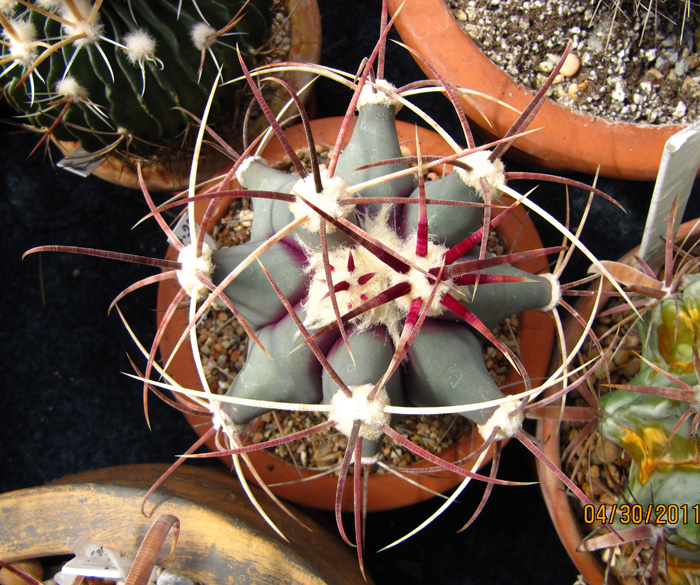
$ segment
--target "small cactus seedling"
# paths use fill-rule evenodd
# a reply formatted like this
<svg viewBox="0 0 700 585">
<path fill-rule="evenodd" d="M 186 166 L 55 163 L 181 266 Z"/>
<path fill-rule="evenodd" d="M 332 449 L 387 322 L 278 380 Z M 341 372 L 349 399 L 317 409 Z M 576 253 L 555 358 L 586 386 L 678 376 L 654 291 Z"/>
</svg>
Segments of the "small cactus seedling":
<svg viewBox="0 0 700 585">
<path fill-rule="evenodd" d="M 196 196 L 193 184 L 187 197 L 157 208 L 144 187 L 144 195 L 154 216 L 179 252 L 177 261 L 148 261 L 168 269 L 162 274 L 139 282 L 117 297 L 148 283 L 177 277 L 181 288 L 164 314 L 150 350 L 141 347 L 148 360 L 141 378 L 145 387 L 164 397 L 162 387 L 184 395 L 186 411 L 211 416 L 213 426 L 187 455 L 215 435 L 222 450 L 197 456 L 231 456 L 240 478 L 251 451 L 303 438 L 329 426 L 348 437 L 344 461 L 337 467 L 336 516 L 340 533 L 349 543 L 341 517 L 343 493 L 352 467 L 355 535 L 362 564 L 364 479 L 377 461 L 378 444 L 386 436 L 434 465 L 422 471 L 447 470 L 465 478 L 458 494 L 474 477 L 493 485 L 514 483 L 496 478 L 496 463 L 489 478 L 477 473 L 489 447 L 513 436 L 542 457 L 521 424 L 533 398 L 553 381 L 532 381 L 518 355 L 489 332 L 504 317 L 533 307 L 546 311 L 570 307 L 561 297 L 567 288 L 558 282 L 568 245 L 494 257 L 486 251 L 487 234 L 520 204 L 549 219 L 571 243 L 595 260 L 574 234 L 538 206 L 506 185 L 509 177 L 547 179 L 544 175 L 508 174 L 499 159 L 532 119 L 547 88 L 543 88 L 507 137 L 485 148 L 476 146 L 452 86 L 441 79 L 432 88 L 447 94 L 461 121 L 467 148 L 461 147 L 408 100 L 415 85 L 397 89 L 383 79 L 386 36 L 391 25 L 384 18 L 379 42 L 356 77 L 318 66 L 295 64 L 263 67 L 251 73 L 240 60 L 249 85 L 291 161 L 293 173 L 272 169 L 250 148 L 238 158 L 228 175 Z M 180 339 L 196 346 L 197 322 L 217 298 L 233 311 L 251 338 L 246 364 L 225 396 L 210 393 L 200 362 L 197 363 L 205 391 L 182 388 L 168 376 L 168 363 L 159 366 L 155 357 L 163 333 L 178 306 L 189 297 L 189 326 Z M 283 82 L 270 76 L 293 67 L 338 81 L 353 90 L 347 112 L 325 166 L 318 165 L 314 137 L 305 112 L 300 107 L 311 159 L 311 171 L 304 168 L 266 104 L 255 80 L 256 76 L 284 86 L 298 106 L 298 96 Z M 417 446 L 394 429 L 396 418 L 409 413 L 458 413 L 474 422 L 486 443 L 463 461 L 449 462 Z M 212 251 L 202 238 L 217 198 L 251 197 L 255 209 L 250 242 L 227 249 Z M 271 409 L 317 411 L 328 419 L 312 428 L 255 445 L 244 445 L 242 431 L 251 419 Z M 415 156 L 404 156 L 398 143 L 395 114 L 401 106 L 409 107 L 443 135 L 455 153 L 446 157 L 422 151 L 418 141 Z M 512 398 L 504 395 L 488 374 L 483 361 L 480 338 L 496 346 L 520 373 L 525 390 Z M 186 246 L 176 238 L 162 217 L 164 211 L 186 204 L 194 240 Z M 554 274 L 529 274 L 511 266 L 518 259 L 561 254 Z M 194 224 L 194 203 L 209 202 L 201 227 Z M 426 183 L 425 171 L 445 167 L 455 170 Z M 357 119 L 347 145 L 343 147 L 356 111 Z M 579 497 L 586 496 L 558 472 Z M 165 383 L 152 378 L 153 369 L 165 377 Z M 512 195 L 513 202 L 503 203 L 501 193 Z M 556 181 L 582 186 L 573 181 L 552 177 Z M 242 187 L 230 185 L 234 174 Z M 34 251 L 59 249 L 45 246 Z"/>
<path fill-rule="evenodd" d="M 245 2 L 220 2 L 216 0 L 152 3 L 141 0 L 116 0 L 107 2 L 82 0 L 50 0 L 32 2 L 9 2 L 0 14 L 2 29 L 0 52 L 2 91 L 5 100 L 20 114 L 22 123 L 43 133 L 41 144 L 50 136 L 62 141 L 79 142 L 86 153 L 80 162 L 100 160 L 110 152 L 147 163 L 176 157 L 175 153 L 183 152 L 191 154 L 197 122 L 191 115 L 202 113 L 210 89 L 220 70 L 226 80 L 241 76 L 236 46 L 250 64 L 264 60 L 269 34 L 272 0 L 249 0 Z M 242 127 L 243 113 L 250 100 L 244 96 L 242 83 L 223 86 L 212 106 L 212 116 L 221 123 L 218 132 L 234 132 L 234 126 Z"/>
</svg>

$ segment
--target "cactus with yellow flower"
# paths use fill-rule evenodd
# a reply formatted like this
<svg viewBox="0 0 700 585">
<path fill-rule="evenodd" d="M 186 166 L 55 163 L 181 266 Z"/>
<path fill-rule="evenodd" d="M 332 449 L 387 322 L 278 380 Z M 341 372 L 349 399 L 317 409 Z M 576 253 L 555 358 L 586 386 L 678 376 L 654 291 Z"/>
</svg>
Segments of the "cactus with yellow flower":
<svg viewBox="0 0 700 585">
<path fill-rule="evenodd" d="M 606 507 L 605 519 L 610 521 L 617 534 L 608 535 L 617 543 L 647 541 L 653 548 L 651 575 L 665 574 L 669 583 L 689 585 L 700 582 L 700 443 L 697 432 L 700 421 L 700 360 L 697 347 L 700 330 L 700 276 L 697 272 L 698 258 L 690 255 L 666 283 L 648 276 L 649 283 L 635 285 L 637 289 L 646 291 L 638 307 L 642 317 L 635 325 L 642 341 L 641 369 L 626 385 L 613 385 L 615 389 L 602 397 L 601 404 L 604 414 L 599 427 L 603 436 L 623 449 L 631 461 L 625 488 L 616 504 Z"/>
</svg>

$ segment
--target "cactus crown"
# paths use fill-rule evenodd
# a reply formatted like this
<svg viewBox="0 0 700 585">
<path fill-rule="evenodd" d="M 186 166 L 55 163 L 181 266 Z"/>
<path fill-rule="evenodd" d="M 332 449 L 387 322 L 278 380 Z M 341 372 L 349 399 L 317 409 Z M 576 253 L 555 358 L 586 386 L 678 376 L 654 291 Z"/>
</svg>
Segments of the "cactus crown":
<svg viewBox="0 0 700 585">
<path fill-rule="evenodd" d="M 14 3 L 0 15 L 3 30 L 0 48 L 2 90 L 5 99 L 21 116 L 23 122 L 59 140 L 76 141 L 95 158 L 110 152 L 136 156 L 144 160 L 165 158 L 169 152 L 191 148 L 194 140 L 187 135 L 196 122 L 190 117 L 201 113 L 220 68 L 224 80 L 233 80 L 241 75 L 236 46 L 249 63 L 260 57 L 259 49 L 267 42 L 272 0 L 185 2 L 130 0 L 91 1 L 87 0 L 36 1 L 29 3 Z M 243 86 L 239 83 L 222 86 L 212 107 L 212 115 L 232 127 L 239 108 L 247 106 L 239 92 Z"/>
</svg>

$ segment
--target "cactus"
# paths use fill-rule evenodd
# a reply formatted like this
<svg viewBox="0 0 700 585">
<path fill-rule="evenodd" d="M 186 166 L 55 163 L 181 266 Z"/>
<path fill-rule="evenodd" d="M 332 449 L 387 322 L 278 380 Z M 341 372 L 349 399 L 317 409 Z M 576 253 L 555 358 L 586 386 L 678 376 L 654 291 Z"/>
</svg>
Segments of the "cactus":
<svg viewBox="0 0 700 585">
<path fill-rule="evenodd" d="M 513 436 L 540 457 L 539 450 L 521 426 L 530 401 L 539 392 L 516 354 L 489 332 L 503 317 L 534 307 L 548 312 L 560 306 L 566 288 L 558 284 L 564 263 L 559 262 L 552 275 L 533 275 L 511 266 L 520 259 L 564 252 L 565 246 L 494 256 L 486 252 L 488 233 L 520 204 L 545 217 L 584 253 L 595 260 L 575 235 L 541 208 L 506 185 L 509 177 L 542 179 L 547 176 L 505 172 L 501 157 L 532 117 L 561 64 L 506 138 L 491 144 L 492 150 L 476 146 L 452 86 L 441 80 L 434 89 L 447 93 L 464 126 L 466 149 L 446 137 L 455 154 L 446 157 L 423 152 L 411 157 L 402 154 L 396 132 L 396 113 L 402 105 L 413 109 L 429 126 L 438 126 L 408 101 L 412 88 L 396 88 L 383 79 L 383 55 L 388 25 L 384 24 L 376 49 L 356 77 L 318 66 L 299 64 L 293 67 L 349 85 L 353 95 L 327 165 L 321 168 L 306 113 L 300 108 L 312 162 L 310 172 L 302 165 L 264 101 L 255 77 L 283 86 L 299 105 L 297 94 L 273 75 L 291 65 L 262 67 L 252 72 L 240 61 L 248 83 L 293 164 L 294 173 L 270 168 L 251 148 L 238 159 L 227 176 L 198 194 L 156 208 L 146 188 L 144 194 L 153 215 L 178 251 L 177 261 L 142 260 L 168 270 L 161 275 L 143 280 L 117 297 L 158 279 L 177 278 L 181 288 L 164 315 L 151 349 L 142 348 L 148 364 L 139 376 L 147 389 L 160 394 L 162 386 L 186 397 L 187 411 L 212 417 L 213 426 L 202 440 L 216 436 L 222 450 L 197 456 L 231 456 L 240 478 L 249 452 L 304 437 L 331 426 L 348 437 L 348 447 L 338 473 L 336 516 L 339 530 L 348 543 L 340 512 L 347 477 L 354 463 L 355 533 L 362 564 L 363 477 L 377 461 L 378 444 L 385 436 L 431 462 L 437 470 L 449 470 L 468 480 L 475 478 L 494 484 L 512 484 L 495 477 L 497 464 L 488 478 L 476 472 L 490 446 Z M 163 332 L 180 303 L 189 297 L 190 335 L 194 345 L 198 320 L 217 298 L 230 308 L 251 337 L 246 364 L 224 397 L 153 380 L 153 369 L 167 377 L 168 364 L 158 366 L 155 355 Z M 459 413 L 475 423 L 486 444 L 462 462 L 449 462 L 416 446 L 393 428 L 398 416 L 413 413 Z M 214 251 L 203 241 L 208 219 L 199 227 L 194 222 L 194 201 L 211 200 L 205 219 L 219 197 L 253 197 L 254 215 L 250 243 Z M 320 411 L 328 420 L 309 429 L 260 444 L 242 445 L 245 423 L 270 409 Z M 480 337 L 495 345 L 522 375 L 526 392 L 507 398 L 488 375 L 482 356 Z M 168 210 L 186 205 L 194 240 L 186 245 L 176 238 L 161 215 Z M 107 255 L 100 251 L 44 246 L 30 251 L 63 251 Z M 426 183 L 424 173 L 448 165 L 453 171 Z M 602 195 L 601 191 L 567 179 L 554 179 Z M 355 110 L 358 117 L 347 146 L 343 146 Z M 588 501 L 569 480 L 557 472 L 576 494 Z M 514 196 L 514 203 L 502 203 L 501 192 Z M 242 187 L 229 183 L 234 173 Z"/>
<path fill-rule="evenodd" d="M 351 140 L 338 159 L 334 177 L 321 170 L 322 191 L 316 194 L 312 175 L 303 178 L 270 168 L 254 157 L 241 163 L 237 176 L 247 190 L 293 193 L 309 203 L 302 205 L 281 200 L 256 201 L 250 243 L 212 252 L 213 282 L 218 285 L 260 245 L 287 225 L 301 221 L 294 238 L 284 238 L 223 290 L 259 338 L 261 344 L 251 344 L 246 364 L 231 386 L 229 396 L 297 403 L 321 402 L 332 405 L 369 384 L 372 391 L 392 405 L 441 406 L 468 405 L 504 397 L 486 371 L 479 342 L 465 322 L 473 321 L 484 335 L 506 316 L 531 308 L 547 308 L 558 296 L 558 287 L 549 277 L 526 274 L 509 265 L 515 258 L 480 258 L 483 192 L 476 180 L 460 169 L 419 189 L 410 175 L 354 192 L 353 186 L 408 168 L 404 161 L 359 172 L 353 170 L 376 162 L 401 158 L 394 122 L 395 105 L 383 92 L 366 89 L 367 100 L 360 102 L 356 127 Z M 300 319 L 331 367 L 326 369 L 313 356 L 311 342 L 300 346 L 304 336 L 272 287 L 261 266 L 265 266 Z M 267 409 L 232 404 L 223 406 L 223 413 L 235 425 L 243 425 Z M 375 429 L 363 436 L 363 461 L 373 462 L 378 452 L 379 427 L 389 420 L 380 416 Z M 496 406 L 462 412 L 479 425 L 485 425 L 497 410 Z M 467 165 L 479 159 L 503 181 L 501 161 L 490 163 L 485 152 L 464 158 Z M 473 203 L 479 206 L 416 205 L 421 198 Z M 404 355 L 405 335 L 420 319 L 422 327 Z M 334 304 L 347 326 L 347 340 L 341 339 Z M 344 407 L 332 416 L 347 432 L 353 425 L 340 421 Z M 475 272 L 480 271 L 480 286 L 473 287 Z M 379 198 L 389 198 L 397 203 L 378 204 Z M 328 274 L 332 272 L 333 292 L 329 292 Z M 377 299 L 385 302 L 370 309 Z M 513 353 L 499 343 L 503 353 Z M 403 366 L 388 376 L 402 360 Z M 359 195 L 364 203 L 353 203 Z"/>
<path fill-rule="evenodd" d="M 694 274 L 687 277 L 674 295 L 655 305 L 646 318 L 637 324 L 643 340 L 642 353 L 643 362 L 639 372 L 629 383 L 629 389 L 618 389 L 603 396 L 601 402 L 605 415 L 600 426 L 601 434 L 624 449 L 632 458 L 625 490 L 617 503 L 637 506 L 642 513 L 629 517 L 618 515 L 612 525 L 620 531 L 637 526 L 646 526 L 652 540 L 660 538 L 665 544 L 669 572 L 674 573 L 673 582 L 694 582 L 687 575 L 700 576 L 700 525 L 698 514 L 700 503 L 700 445 L 697 434 L 697 418 L 698 400 L 697 396 L 698 378 L 697 338 L 700 328 L 700 276 Z M 676 510 L 682 515 L 675 520 L 668 515 L 676 515 Z"/>
<path fill-rule="evenodd" d="M 598 433 L 624 450 L 631 462 L 617 504 L 603 508 L 596 518 L 608 524 L 615 533 L 590 538 L 582 543 L 587 551 L 638 541 L 647 542 L 653 547 L 651 579 L 664 574 L 669 583 L 690 585 L 700 580 L 700 442 L 697 435 L 698 423 L 700 367 L 697 345 L 700 332 L 700 281 L 696 252 L 683 250 L 673 257 L 673 211 L 669 219 L 665 273 L 663 281 L 653 276 L 653 271 L 641 261 L 639 269 L 615 262 L 603 262 L 612 274 L 633 293 L 635 311 L 625 321 L 632 319 L 641 341 L 641 363 L 638 373 L 626 384 L 610 384 L 612 391 L 601 394 Z M 613 340 L 609 350 L 612 354 L 625 344 L 626 334 Z"/>
<path fill-rule="evenodd" d="M 85 159 L 98 160 L 110 153 L 145 161 L 161 161 L 183 150 L 191 153 L 197 123 L 190 115 L 201 115 L 220 67 L 224 80 L 233 80 L 241 75 L 236 45 L 250 64 L 260 59 L 259 49 L 267 42 L 272 0 L 221 2 L 217 0 L 175 2 L 167 0 L 155 4 L 144 0 L 114 0 L 92 3 L 87 0 L 37 0 L 32 3 L 7 3 L 9 7 L 0 17 L 3 28 L 1 48 L 3 96 L 20 115 L 22 122 L 44 134 L 41 143 L 50 136 L 63 141 L 78 141 L 86 152 Z M 222 86 L 212 106 L 212 120 L 222 120 L 229 125 L 216 127 L 224 134 L 233 131 L 234 121 L 240 128 L 242 116 L 237 113 L 248 105 L 241 91 L 245 87 L 239 83 Z"/>
</svg>

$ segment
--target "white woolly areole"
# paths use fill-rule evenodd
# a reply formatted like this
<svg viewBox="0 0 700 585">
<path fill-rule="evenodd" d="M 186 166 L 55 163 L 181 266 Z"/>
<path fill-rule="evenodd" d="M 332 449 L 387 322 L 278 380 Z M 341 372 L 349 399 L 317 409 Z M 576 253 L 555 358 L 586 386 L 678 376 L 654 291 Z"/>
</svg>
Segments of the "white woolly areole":
<svg viewBox="0 0 700 585">
<path fill-rule="evenodd" d="M 70 4 L 63 2 L 59 5 L 58 13 L 64 19 L 63 28 L 68 36 L 72 36 L 77 35 L 82 37 L 73 42 L 77 45 L 97 43 L 103 31 L 103 26 L 100 22 L 97 16 L 93 22 L 89 21 L 92 9 L 92 3 L 88 0 L 74 0 Z"/>
<path fill-rule="evenodd" d="M 348 290 L 338 290 L 335 295 L 341 314 L 353 309 L 390 287 L 388 276 L 388 268 L 363 247 L 341 247 L 329 250 L 329 262 L 332 267 L 333 286 L 344 281 L 349 284 Z M 304 307 L 306 313 L 305 326 L 311 329 L 318 329 L 336 320 L 329 294 L 329 287 L 326 281 L 322 253 L 317 250 L 307 250 L 308 270 L 311 275 L 309 291 Z M 361 331 L 370 326 L 397 321 L 399 317 L 393 303 L 386 303 L 359 315 L 352 320 L 353 325 Z M 352 271 L 348 270 L 348 258 L 351 253 L 356 268 Z M 360 284 L 359 278 L 373 273 L 372 277 Z"/>
<path fill-rule="evenodd" d="M 12 14 L 17 3 L 17 0 L 0 0 L 0 11 L 4 14 Z"/>
<path fill-rule="evenodd" d="M 347 247 L 343 246 L 329 250 L 329 263 L 333 268 L 331 272 L 334 286 L 345 281 L 350 287 L 346 290 L 337 291 L 335 295 L 341 314 L 358 306 L 390 287 L 390 276 L 394 271 L 363 246 Z M 307 270 L 311 276 L 309 292 L 304 308 L 306 312 L 305 325 L 311 329 L 320 328 L 336 320 L 329 294 L 329 286 L 326 280 L 322 251 L 308 248 L 306 252 L 307 258 Z M 353 325 L 360 331 L 375 325 L 385 325 L 394 339 L 398 339 L 400 314 L 395 303 L 390 301 L 363 313 L 352 320 Z M 385 205 L 373 220 L 368 220 L 364 227 L 367 232 L 395 251 L 403 246 L 402 240 L 387 224 L 390 207 Z M 348 258 L 351 253 L 353 258 L 354 270 L 348 270 Z M 375 274 L 369 280 L 365 280 L 368 274 Z M 364 276 L 363 285 L 358 281 Z"/>
<path fill-rule="evenodd" d="M 489 439 L 496 428 L 495 440 L 498 441 L 512 437 L 515 433 L 519 431 L 524 420 L 524 414 L 519 410 L 520 402 L 511 401 L 502 404 L 498 407 L 486 423 L 477 426 L 479 433 L 484 440 Z"/>
<path fill-rule="evenodd" d="M 482 181 L 489 185 L 494 200 L 501 196 L 500 188 L 506 184 L 504 166 L 501 160 L 490 161 L 488 158 L 492 152 L 488 150 L 483 150 L 472 153 L 459 159 L 461 161 L 472 167 L 472 171 L 466 171 L 460 168 L 455 169 L 464 183 L 476 189 L 483 199 L 483 194 Z"/>
<path fill-rule="evenodd" d="M 540 310 L 546 312 L 551 310 L 557 307 L 560 301 L 562 296 L 561 291 L 560 284 L 558 280 L 554 274 L 548 273 L 543 273 L 538 275 L 547 280 L 551 283 L 551 293 L 550 302 L 545 306 L 540 308 Z"/>
<path fill-rule="evenodd" d="M 393 106 L 396 113 L 400 109 L 401 104 L 396 98 L 382 90 L 384 89 L 390 92 L 396 93 L 396 87 L 386 80 L 378 79 L 371 85 L 367 83 L 362 88 L 357 104 L 358 109 L 368 104 L 373 104 Z"/>
<path fill-rule="evenodd" d="M 3 36 L 9 43 L 11 56 L 23 66 L 27 67 L 31 66 L 36 57 L 36 48 L 35 43 L 37 36 L 36 29 L 33 24 L 28 21 L 19 20 L 9 22 L 16 35 L 11 35 L 7 28 L 3 30 Z"/>
<path fill-rule="evenodd" d="M 58 81 L 55 86 L 55 89 L 58 94 L 67 98 L 72 101 L 80 101 L 88 99 L 88 93 L 87 89 L 79 84 L 72 76 L 69 75 Z"/>
<path fill-rule="evenodd" d="M 434 288 L 434 283 L 429 280 L 426 275 L 415 268 L 411 268 L 407 274 L 400 274 L 392 271 L 391 280 L 391 286 L 403 282 L 409 282 L 411 286 L 411 291 L 409 295 L 405 295 L 395 300 L 404 316 L 408 314 L 412 301 L 418 297 L 427 303 Z M 441 266 L 448 248 L 429 241 L 427 247 L 427 255 L 423 257 L 416 255 L 416 239 L 415 235 L 404 243 L 403 247 L 397 250 L 400 255 L 427 272 L 432 268 Z M 450 284 L 452 280 L 446 280 L 438 286 L 427 315 L 433 317 L 440 315 L 446 309 L 440 304 L 440 300 Z"/>
<path fill-rule="evenodd" d="M 238 433 L 244 430 L 244 425 L 236 425 L 233 421 L 223 409 L 215 406 L 210 406 L 212 416 L 211 423 L 215 430 L 222 430 L 234 433 Z"/>
<path fill-rule="evenodd" d="M 155 59 L 156 41 L 149 33 L 142 29 L 137 29 L 124 36 L 123 41 L 126 48 L 125 52 L 128 59 L 131 63 L 136 65 L 144 63 L 146 61 Z"/>
<path fill-rule="evenodd" d="M 205 22 L 200 22 L 195 24 L 190 31 L 190 38 L 193 44 L 198 50 L 203 51 L 209 49 L 215 42 L 216 38 L 215 36 L 217 31 Z"/>
<path fill-rule="evenodd" d="M 365 439 L 376 441 L 382 437 L 381 427 L 390 422 L 390 415 L 383 410 L 390 405 L 388 394 L 384 388 L 380 388 L 372 400 L 368 400 L 368 396 L 374 387 L 373 383 L 359 386 L 349 386 L 353 396 L 349 397 L 343 392 L 339 390 L 333 397 L 330 404 L 329 419 L 334 420 L 336 429 L 346 436 L 351 435 L 355 421 L 361 421 L 359 436 Z"/>
<path fill-rule="evenodd" d="M 247 188 L 244 180 L 243 175 L 252 164 L 256 162 L 266 163 L 267 161 L 263 158 L 259 156 L 249 156 L 242 160 L 236 171 L 235 176 L 242 188 Z"/>
<path fill-rule="evenodd" d="M 190 297 L 196 300 L 203 298 L 208 294 L 209 290 L 197 277 L 197 272 L 200 272 L 206 279 L 210 279 L 213 271 L 213 264 L 211 258 L 212 254 L 212 250 L 205 242 L 202 247 L 201 255 L 197 257 L 196 250 L 196 243 L 192 243 L 183 248 L 178 255 L 178 262 L 181 262 L 182 268 L 176 272 L 180 284 Z"/>
<path fill-rule="evenodd" d="M 316 193 L 314 178 L 310 175 L 296 182 L 292 188 L 292 195 L 299 195 L 334 218 L 346 217 L 354 211 L 354 205 L 340 205 L 339 199 L 352 197 L 347 191 L 349 185 L 342 177 L 336 176 L 329 178 L 326 169 L 320 169 L 321 178 L 323 189 L 320 193 Z M 320 233 L 321 217 L 310 207 L 297 197 L 294 202 L 289 204 L 289 208 L 296 220 L 306 216 L 308 219 L 303 225 L 310 233 Z M 335 231 L 335 227 L 327 222 L 326 227 L 327 234 Z"/>
<path fill-rule="evenodd" d="M 38 6 L 47 10 L 54 10 L 60 7 L 61 3 L 61 0 L 35 0 L 35 2 Z"/>
<path fill-rule="evenodd" d="M 343 313 L 352 309 L 399 283 L 408 282 L 411 286 L 410 293 L 365 312 L 352 319 L 353 326 L 360 331 L 376 325 L 385 326 L 394 343 L 398 343 L 403 320 L 406 316 L 414 299 L 421 298 L 427 302 L 434 285 L 419 271 L 411 268 L 406 275 L 396 272 L 362 246 L 336 248 L 329 251 L 329 262 L 332 267 L 333 287 L 343 282 L 348 284 L 347 290 L 339 290 L 335 294 L 339 309 Z M 366 221 L 364 227 L 367 232 L 387 247 L 426 271 L 442 264 L 445 247 L 429 242 L 427 257 L 416 257 L 415 236 L 404 242 L 389 225 L 390 206 L 384 206 L 375 218 Z M 310 329 L 318 329 L 336 320 L 329 294 L 329 285 L 326 280 L 322 254 L 319 250 L 307 249 L 307 270 L 310 275 L 310 288 L 304 307 L 306 314 L 304 325 Z M 451 281 L 447 280 L 441 284 L 436 292 L 428 314 L 436 317 L 445 310 L 439 302 Z M 354 270 L 348 270 L 348 258 L 352 253 Z M 366 280 L 368 274 L 375 275 Z"/>
</svg>

